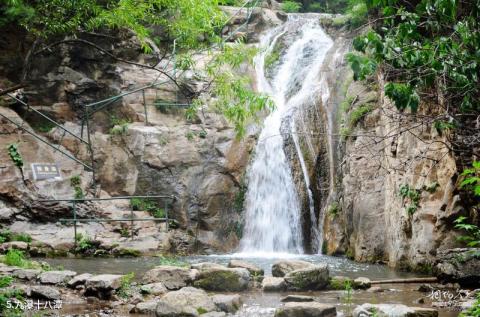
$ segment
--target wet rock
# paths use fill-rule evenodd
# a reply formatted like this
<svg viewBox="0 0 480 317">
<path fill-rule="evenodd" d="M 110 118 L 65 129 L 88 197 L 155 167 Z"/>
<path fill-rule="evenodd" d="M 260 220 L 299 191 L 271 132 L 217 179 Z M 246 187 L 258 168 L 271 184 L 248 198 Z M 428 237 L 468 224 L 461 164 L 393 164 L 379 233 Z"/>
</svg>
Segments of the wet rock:
<svg viewBox="0 0 480 317">
<path fill-rule="evenodd" d="M 228 265 L 229 268 L 244 268 L 248 270 L 252 276 L 263 276 L 264 274 L 264 270 L 254 264 L 250 263 L 246 261 L 238 260 L 231 260 Z"/>
<path fill-rule="evenodd" d="M 213 269 L 205 271 L 200 272 L 197 279 L 194 283 L 194 286 L 207 290 L 212 291 L 231 291 L 233 292 L 246 290 L 248 287 L 250 278 L 250 274 L 247 269 L 239 268 L 227 268 L 225 269 Z"/>
<path fill-rule="evenodd" d="M 156 309 L 156 317 L 196 317 L 203 314 L 217 310 L 217 308 L 213 301 L 204 290 L 191 287 L 185 287 L 177 291 L 173 291 L 168 293 L 159 300 Z"/>
<path fill-rule="evenodd" d="M 334 306 L 315 302 L 289 302 L 291 303 L 286 303 L 284 307 L 278 308 L 275 312 L 275 317 L 336 317 L 336 309 Z"/>
<path fill-rule="evenodd" d="M 28 243 L 21 241 L 10 241 L 12 242 L 7 242 L 0 244 L 0 251 L 2 252 L 6 252 L 10 249 L 15 249 L 24 251 L 28 250 L 29 245 L 28 244 Z"/>
<path fill-rule="evenodd" d="M 30 281 L 36 279 L 37 277 L 41 272 L 40 270 L 34 269 L 18 269 L 20 270 L 15 270 L 12 275 L 17 278 Z"/>
<path fill-rule="evenodd" d="M 237 311 L 241 306 L 242 305 L 242 301 L 241 296 L 237 294 L 231 295 L 226 295 L 218 294 L 211 297 L 218 309 L 226 313 L 233 313 Z"/>
<path fill-rule="evenodd" d="M 172 266 L 158 266 L 151 270 L 146 272 L 143 278 L 143 282 L 148 284 L 155 283 L 161 283 L 169 290 L 177 290 L 190 284 L 192 280 L 191 270 L 187 268 L 178 267 Z"/>
<path fill-rule="evenodd" d="M 60 299 L 61 295 L 59 291 L 56 289 L 52 287 L 48 286 L 41 286 L 37 285 L 31 287 L 30 290 L 31 297 L 35 298 L 51 300 L 55 300 Z"/>
<path fill-rule="evenodd" d="M 354 280 L 352 286 L 353 288 L 358 289 L 366 289 L 370 288 L 371 284 L 371 280 L 365 277 L 359 277 L 355 279 Z"/>
<path fill-rule="evenodd" d="M 451 249 L 438 252 L 437 256 L 438 260 L 437 264 L 435 266 L 434 271 L 440 280 L 450 282 L 457 282 L 463 286 L 480 286 L 480 248 L 474 249 L 458 248 L 456 249 Z"/>
<path fill-rule="evenodd" d="M 19 270 L 21 268 L 14 266 L 9 266 L 2 263 L 0 263 L 0 273 L 11 273 L 15 271 L 15 270 Z"/>
<path fill-rule="evenodd" d="M 107 299 L 112 296 L 114 291 L 120 288 L 123 275 L 105 274 L 97 275 L 90 278 L 86 280 L 85 284 L 86 288 L 86 295 L 89 296 L 91 295 L 96 296 L 102 299 Z"/>
<path fill-rule="evenodd" d="M 438 317 L 438 311 L 434 309 L 429 308 L 413 307 L 409 307 L 405 305 L 399 304 L 363 304 L 363 305 L 356 307 L 353 312 L 353 317 L 360 317 L 369 316 L 373 313 L 375 313 L 379 316 L 412 317 Z"/>
<path fill-rule="evenodd" d="M 72 279 L 77 273 L 76 272 L 65 270 L 67 271 L 51 271 L 45 272 L 39 275 L 38 278 L 40 283 L 45 284 L 56 284 L 65 283 Z"/>
<path fill-rule="evenodd" d="M 150 314 L 155 313 L 158 302 L 157 300 L 150 300 L 152 301 L 148 301 L 137 303 L 130 311 L 131 313 L 148 314 Z"/>
<path fill-rule="evenodd" d="M 286 286 L 288 290 L 302 291 L 309 290 L 320 290 L 325 289 L 328 285 L 330 280 L 328 267 L 325 263 L 320 265 L 317 265 L 307 268 L 296 270 L 289 273 L 285 276 L 285 280 Z"/>
<path fill-rule="evenodd" d="M 76 288 L 77 286 L 84 285 L 88 279 L 90 279 L 93 275 L 89 273 L 85 273 L 83 274 L 77 275 L 67 282 L 67 285 L 72 288 Z"/>
<path fill-rule="evenodd" d="M 384 289 L 378 286 L 373 286 L 367 289 L 367 291 L 371 293 L 377 293 L 384 292 Z"/>
<path fill-rule="evenodd" d="M 167 288 L 161 283 L 152 283 L 150 284 L 146 284 L 141 286 L 140 289 L 142 293 L 150 294 L 155 296 L 164 294 L 168 292 Z"/>
<path fill-rule="evenodd" d="M 262 287 L 263 291 L 268 292 L 280 292 L 285 290 L 286 286 L 284 278 L 280 277 L 265 277 L 262 282 Z"/>
<path fill-rule="evenodd" d="M 209 262 L 203 262 L 201 263 L 193 264 L 191 265 L 192 269 L 196 269 L 199 271 L 201 271 L 213 269 L 223 269 L 227 267 L 225 266 L 217 263 Z"/>
<path fill-rule="evenodd" d="M 310 302 L 314 301 L 314 298 L 310 296 L 298 295 L 288 295 L 280 300 L 283 302 Z"/>
<path fill-rule="evenodd" d="M 312 263 L 304 261 L 298 260 L 288 260 L 284 261 L 279 261 L 275 262 L 272 266 L 272 275 L 275 277 L 283 277 L 290 272 L 301 269 L 309 268 L 314 266 Z"/>
</svg>

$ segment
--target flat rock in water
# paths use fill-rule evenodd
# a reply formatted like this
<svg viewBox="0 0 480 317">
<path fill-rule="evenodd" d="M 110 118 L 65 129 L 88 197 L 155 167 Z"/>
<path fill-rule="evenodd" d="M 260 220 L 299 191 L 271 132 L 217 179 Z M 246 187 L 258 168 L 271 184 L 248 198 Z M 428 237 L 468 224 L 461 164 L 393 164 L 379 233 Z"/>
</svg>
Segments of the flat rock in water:
<svg viewBox="0 0 480 317">
<path fill-rule="evenodd" d="M 296 270 L 289 273 L 285 276 L 285 281 L 287 290 L 299 291 L 320 290 L 326 289 L 330 282 L 328 266 L 325 264 L 320 264 L 307 268 Z"/>
<path fill-rule="evenodd" d="M 279 261 L 275 262 L 272 266 L 272 275 L 275 277 L 283 277 L 290 272 L 301 269 L 309 268 L 314 266 L 315 265 L 309 262 L 298 260 L 286 260 L 284 261 Z"/>
<path fill-rule="evenodd" d="M 371 280 L 365 277 L 359 277 L 353 280 L 353 288 L 358 289 L 366 289 L 370 288 L 371 284 Z"/>
<path fill-rule="evenodd" d="M 196 317 L 211 312 L 216 311 L 217 307 L 213 301 L 204 290 L 191 287 L 185 287 L 177 291 L 169 292 L 160 299 L 156 307 L 156 317 Z"/>
<path fill-rule="evenodd" d="M 229 268 L 243 268 L 247 269 L 250 273 L 251 275 L 258 276 L 263 276 L 264 274 L 264 270 L 256 265 L 246 261 L 238 260 L 231 260 L 228 265 Z"/>
<path fill-rule="evenodd" d="M 278 308 L 275 312 L 275 317 L 336 317 L 336 310 L 335 306 L 326 304 L 322 304 L 317 302 L 291 302 L 286 304 L 282 307 Z"/>
<path fill-rule="evenodd" d="M 375 313 L 379 316 L 394 317 L 438 317 L 438 311 L 434 309 L 429 308 L 413 307 L 409 307 L 405 305 L 399 304 L 364 304 L 356 307 L 353 312 L 353 317 L 358 317 L 371 316 L 371 314 Z"/>
<path fill-rule="evenodd" d="M 280 277 L 265 277 L 262 282 L 262 287 L 263 291 L 268 292 L 280 292 L 285 290 L 286 286 L 284 278 Z"/>
<path fill-rule="evenodd" d="M 219 310 L 220 310 L 227 313 L 234 313 L 240 308 L 242 304 L 242 300 L 240 295 L 236 294 L 232 295 L 228 295 L 219 294 L 211 296 L 211 297 L 213 301 Z"/>
<path fill-rule="evenodd" d="M 17 269 L 19 270 L 15 270 L 12 275 L 17 278 L 30 281 L 36 279 L 39 274 L 41 274 L 41 271 L 36 269 Z"/>
<path fill-rule="evenodd" d="M 310 302 L 314 301 L 314 298 L 310 296 L 298 295 L 288 295 L 280 300 L 283 302 Z"/>
<path fill-rule="evenodd" d="M 193 285 L 195 286 L 209 291 L 232 292 L 242 291 L 247 289 L 249 284 L 250 278 L 250 274 L 248 270 L 243 268 L 228 268 L 224 269 L 213 269 L 205 271 L 201 271 Z"/>
<path fill-rule="evenodd" d="M 84 285 L 88 279 L 90 279 L 93 275 L 89 273 L 85 273 L 83 274 L 77 275 L 67 282 L 67 285 L 72 288 L 74 288 L 79 285 Z"/>
<path fill-rule="evenodd" d="M 31 287 L 30 290 L 31 297 L 36 298 L 51 300 L 56 300 L 60 299 L 61 295 L 59 291 L 56 289 L 52 287 L 48 286 L 43 286 L 37 285 Z"/>
<path fill-rule="evenodd" d="M 77 273 L 72 271 L 64 270 L 66 271 L 49 271 L 42 273 L 38 276 L 39 282 L 43 284 L 58 284 L 67 282 L 73 278 Z"/>
<path fill-rule="evenodd" d="M 192 280 L 192 271 L 188 268 L 172 266 L 158 266 L 146 272 L 143 278 L 143 282 L 148 284 L 155 283 L 161 283 L 169 290 L 177 290 L 190 284 Z"/>
</svg>

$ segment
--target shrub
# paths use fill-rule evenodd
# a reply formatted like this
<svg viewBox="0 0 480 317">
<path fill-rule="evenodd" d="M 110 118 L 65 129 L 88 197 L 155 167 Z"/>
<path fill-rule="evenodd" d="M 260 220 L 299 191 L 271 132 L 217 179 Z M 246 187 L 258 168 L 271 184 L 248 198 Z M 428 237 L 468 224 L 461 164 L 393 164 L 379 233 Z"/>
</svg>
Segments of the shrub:
<svg viewBox="0 0 480 317">
<path fill-rule="evenodd" d="M 364 104 L 366 105 L 362 105 L 355 109 L 350 113 L 349 119 L 349 123 L 351 127 L 353 127 L 357 125 L 360 120 L 366 116 L 366 115 L 372 111 L 373 111 L 373 107 L 368 104 Z"/>
<path fill-rule="evenodd" d="M 3 260 L 4 263 L 10 266 L 16 266 L 24 268 L 30 266 L 30 262 L 25 258 L 23 251 L 13 249 L 9 249 Z"/>
<path fill-rule="evenodd" d="M 95 245 L 94 245 L 92 240 L 87 236 L 83 235 L 82 233 L 78 233 L 75 238 L 77 246 L 76 247 L 75 252 L 79 252 L 84 253 L 90 250 L 94 250 L 95 249 Z"/>
<path fill-rule="evenodd" d="M 146 211 L 150 213 L 153 217 L 158 218 L 164 218 L 166 213 L 164 209 L 160 207 L 159 208 L 158 202 L 149 199 L 137 198 L 133 198 L 130 200 L 130 204 L 133 210 L 138 211 Z"/>
<path fill-rule="evenodd" d="M 480 316 L 480 295 L 477 295 L 477 298 L 472 307 L 463 312 L 458 316 L 460 317 L 476 317 Z"/>
<path fill-rule="evenodd" d="M 480 228 L 476 225 L 470 224 L 466 222 L 467 218 L 468 217 L 461 216 L 454 221 L 455 225 L 455 228 L 464 230 L 467 234 L 459 237 L 458 239 L 463 242 L 469 247 L 479 247 L 480 245 Z"/>
<path fill-rule="evenodd" d="M 17 167 L 22 168 L 24 164 L 23 159 L 21 155 L 18 150 L 18 145 L 16 144 L 9 144 L 7 148 L 9 156 L 13 162 Z"/>
<path fill-rule="evenodd" d="M 132 271 L 131 273 L 124 275 L 121 279 L 120 283 L 120 287 L 117 292 L 118 296 L 122 298 L 128 298 L 131 296 L 132 292 L 132 283 L 135 276 L 135 275 Z"/>
<path fill-rule="evenodd" d="M 284 1 L 281 6 L 282 10 L 288 13 L 294 13 L 299 12 L 301 8 L 301 4 L 297 2 L 286 0 L 288 1 Z"/>
<path fill-rule="evenodd" d="M 19 241 L 29 243 L 33 242 L 32 241 L 32 239 L 30 235 L 23 233 L 18 233 L 16 234 L 12 234 L 11 239 L 11 241 Z"/>
<path fill-rule="evenodd" d="M 421 197 L 421 191 L 418 189 L 411 188 L 409 184 L 405 184 L 400 186 L 399 190 L 399 194 L 402 198 L 403 200 L 408 199 L 409 203 L 406 208 L 407 214 L 411 215 L 416 212 L 419 206 L 419 202 Z"/>
</svg>

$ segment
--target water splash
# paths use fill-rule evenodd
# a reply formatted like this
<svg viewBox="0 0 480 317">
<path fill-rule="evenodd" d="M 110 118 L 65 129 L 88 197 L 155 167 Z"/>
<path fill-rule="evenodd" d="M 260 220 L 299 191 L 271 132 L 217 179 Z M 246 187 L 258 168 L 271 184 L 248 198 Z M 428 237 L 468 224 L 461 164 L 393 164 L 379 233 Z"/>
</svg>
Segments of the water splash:
<svg viewBox="0 0 480 317">
<path fill-rule="evenodd" d="M 333 44 L 332 40 L 328 37 L 319 25 L 317 16 L 290 15 L 288 20 L 285 24 L 270 31 L 261 39 L 261 46 L 267 49 L 256 58 L 256 66 L 258 90 L 271 96 L 277 108 L 266 118 L 255 153 L 253 161 L 247 172 L 248 188 L 246 199 L 245 227 L 240 249 L 242 253 L 269 254 L 278 252 L 303 253 L 301 219 L 301 207 L 284 150 L 283 138 L 280 130 L 283 120 L 291 120 L 296 109 L 306 102 L 313 102 L 322 97 L 322 84 L 319 80 L 321 67 L 326 54 Z M 270 81 L 265 76 L 265 57 L 273 51 L 280 40 L 287 42 L 286 49 Z M 303 155 L 298 142 L 298 138 L 294 137 L 295 146 L 301 163 L 306 185 L 309 189 L 310 182 Z M 310 213 L 314 218 L 313 199 L 310 193 Z M 291 127 L 295 129 L 293 121 Z"/>
</svg>

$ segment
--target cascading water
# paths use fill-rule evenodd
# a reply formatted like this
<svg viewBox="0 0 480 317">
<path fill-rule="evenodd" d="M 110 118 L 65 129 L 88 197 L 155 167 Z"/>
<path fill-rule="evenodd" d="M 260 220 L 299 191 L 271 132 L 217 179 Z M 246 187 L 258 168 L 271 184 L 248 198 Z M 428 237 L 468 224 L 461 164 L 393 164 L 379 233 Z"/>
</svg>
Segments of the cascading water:
<svg viewBox="0 0 480 317">
<path fill-rule="evenodd" d="M 279 253 L 302 253 L 301 208 L 289 165 L 286 158 L 281 130 L 282 120 L 291 120 L 296 109 L 306 102 L 314 102 L 325 97 L 320 72 L 326 54 L 333 44 L 332 40 L 327 36 L 318 23 L 318 16 L 289 15 L 288 21 L 281 26 L 271 30 L 262 39 L 261 44 L 266 50 L 256 58 L 256 66 L 258 90 L 269 95 L 274 101 L 276 108 L 266 119 L 256 149 L 254 159 L 247 173 L 248 185 L 246 200 L 245 228 L 240 247 L 242 253 L 260 254 Z M 267 81 L 265 65 L 266 56 L 278 53 L 279 41 L 288 41 L 288 46 L 282 55 L 271 79 Z M 298 139 L 294 137 L 295 146 L 300 160 L 307 188 L 310 182 Z M 311 218 L 314 229 L 314 239 L 319 239 L 315 213 L 313 209 L 313 197 L 309 192 Z M 292 133 L 296 134 L 295 125 L 291 121 Z"/>
</svg>

